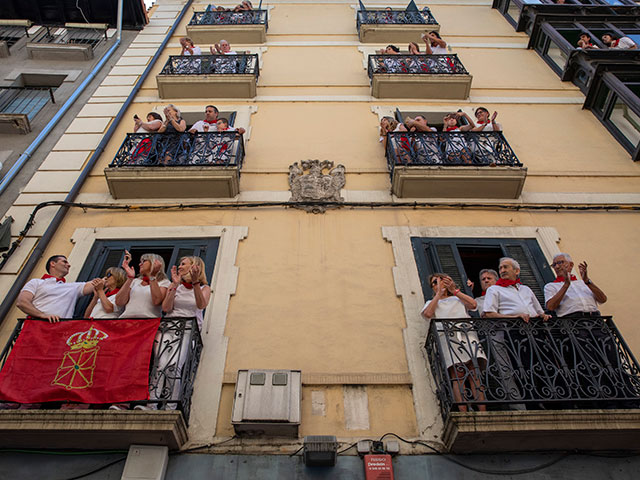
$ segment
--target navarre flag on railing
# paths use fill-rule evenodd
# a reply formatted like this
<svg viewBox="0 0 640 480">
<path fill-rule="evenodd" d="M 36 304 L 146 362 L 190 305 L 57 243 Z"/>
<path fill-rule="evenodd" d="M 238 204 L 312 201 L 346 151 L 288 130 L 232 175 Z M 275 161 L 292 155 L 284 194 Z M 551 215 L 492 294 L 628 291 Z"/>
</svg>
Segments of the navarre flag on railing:
<svg viewBox="0 0 640 480">
<path fill-rule="evenodd" d="M 161 319 L 118 319 L 114 320 L 70 320 L 53 324 L 38 320 L 26 320 L 9 356 L 0 373 L 0 400 L 21 403 L 37 403 L 55 401 L 67 401 L 85 403 L 110 403 L 149 399 L 149 368 L 154 339 Z"/>
</svg>

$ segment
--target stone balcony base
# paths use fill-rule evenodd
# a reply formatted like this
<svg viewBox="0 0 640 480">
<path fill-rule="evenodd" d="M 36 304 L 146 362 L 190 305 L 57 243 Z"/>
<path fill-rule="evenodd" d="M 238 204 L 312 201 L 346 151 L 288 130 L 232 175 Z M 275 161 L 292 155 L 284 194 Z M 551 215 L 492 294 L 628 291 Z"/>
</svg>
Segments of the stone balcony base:
<svg viewBox="0 0 640 480">
<path fill-rule="evenodd" d="M 256 96 L 256 86 L 257 80 L 255 75 L 251 74 L 215 74 L 195 75 L 181 74 L 179 75 L 160 75 L 156 76 L 159 93 L 160 98 L 252 98 Z"/>
<path fill-rule="evenodd" d="M 266 26 L 263 24 L 239 24 L 237 25 L 187 25 L 187 35 L 194 40 L 195 44 L 202 45 L 212 45 L 219 42 L 223 39 L 227 40 L 231 44 L 261 44 L 266 42 Z"/>
<path fill-rule="evenodd" d="M 91 45 L 71 44 L 57 44 L 35 43 L 29 42 L 26 46 L 28 57 L 32 59 L 41 60 L 59 60 L 84 61 L 93 59 L 93 48 Z"/>
<path fill-rule="evenodd" d="M 182 447 L 187 442 L 187 428 L 180 411 L 121 411 L 99 410 L 4 410 L 0 412 L 0 448 L 49 448 L 53 446 L 57 449 L 112 449 L 127 448 L 132 444 L 160 445 L 175 449 Z"/>
<path fill-rule="evenodd" d="M 26 114 L 14 114 L 0 113 L 0 133 L 4 133 L 13 134 L 17 133 L 24 134 L 29 133 L 31 130 L 30 122 Z"/>
<path fill-rule="evenodd" d="M 527 172 L 527 167 L 491 166 L 476 167 L 472 166 L 396 166 L 393 173 L 392 184 L 392 193 L 401 198 L 495 198 L 516 199 L 521 195 Z"/>
<path fill-rule="evenodd" d="M 210 166 L 177 167 L 171 166 L 165 167 L 110 167 L 105 169 L 105 174 L 111 195 L 115 199 L 150 198 L 171 198 L 182 195 L 187 191 L 190 198 L 228 198 L 236 196 L 239 192 L 239 172 L 238 167 Z"/>
<path fill-rule="evenodd" d="M 468 99 L 472 81 L 472 75 L 468 74 L 388 74 L 374 74 L 371 82 L 372 88 L 372 96 L 378 98 L 418 98 L 441 99 Z"/>
<path fill-rule="evenodd" d="M 628 410 L 563 410 L 484 412 L 452 412 L 445 423 L 443 440 L 449 451 L 456 453 L 567 450 L 640 450 L 640 409 Z"/>
<path fill-rule="evenodd" d="M 440 24 L 360 24 L 359 39 L 361 43 L 376 43 L 380 44 L 418 42 L 423 48 L 420 38 L 422 34 L 428 31 L 440 31 Z"/>
</svg>

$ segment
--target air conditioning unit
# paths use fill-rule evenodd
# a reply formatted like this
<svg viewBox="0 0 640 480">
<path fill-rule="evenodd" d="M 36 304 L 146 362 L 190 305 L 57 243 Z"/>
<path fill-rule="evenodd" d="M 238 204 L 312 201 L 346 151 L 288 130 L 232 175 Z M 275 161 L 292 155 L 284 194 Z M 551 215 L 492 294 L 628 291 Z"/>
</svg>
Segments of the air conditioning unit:
<svg viewBox="0 0 640 480">
<path fill-rule="evenodd" d="M 287 436 L 297 437 L 301 413 L 301 372 L 297 370 L 239 370 L 236 385 L 232 417 L 232 424 L 237 434 L 254 435 Z"/>
</svg>

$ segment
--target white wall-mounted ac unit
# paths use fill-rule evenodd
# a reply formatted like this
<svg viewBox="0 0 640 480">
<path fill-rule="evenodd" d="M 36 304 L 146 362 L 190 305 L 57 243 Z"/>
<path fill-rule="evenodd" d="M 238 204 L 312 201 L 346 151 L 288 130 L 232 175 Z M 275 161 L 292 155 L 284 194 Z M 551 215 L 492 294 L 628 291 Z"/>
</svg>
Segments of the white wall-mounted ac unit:
<svg viewBox="0 0 640 480">
<path fill-rule="evenodd" d="M 240 434 L 282 436 L 290 436 L 297 437 L 300 422 L 301 400 L 301 372 L 297 370 L 239 370 L 236 385 L 232 417 L 232 423 L 236 432 Z"/>
</svg>

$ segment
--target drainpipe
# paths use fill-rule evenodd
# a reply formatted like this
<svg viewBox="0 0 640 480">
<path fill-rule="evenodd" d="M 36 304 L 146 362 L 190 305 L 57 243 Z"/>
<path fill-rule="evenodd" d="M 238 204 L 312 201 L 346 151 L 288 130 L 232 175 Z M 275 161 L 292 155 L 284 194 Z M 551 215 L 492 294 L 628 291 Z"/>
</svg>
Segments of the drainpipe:
<svg viewBox="0 0 640 480">
<path fill-rule="evenodd" d="M 163 50 L 187 12 L 193 0 L 188 0 L 170 30 L 157 50 L 155 54 L 130 93 L 94 152 L 81 172 L 79 177 L 64 201 L 73 202 L 77 196 L 81 188 L 118 126 L 126 111 L 162 53 Z M 0 305 L 0 324 L 2 323 L 13 305 L 20 291 L 30 276 L 37 263 L 43 254 L 69 209 L 69 206 L 62 206 L 58 211 L 22 268 L 15 281 Z M 122 20 L 119 19 L 119 26 Z M 122 11 L 120 7 L 119 13 Z"/>
<path fill-rule="evenodd" d="M 123 0 L 118 0 L 118 15 L 117 26 L 118 28 L 117 39 L 113 46 L 107 51 L 85 79 L 76 89 L 60 109 L 48 123 L 36 138 L 20 156 L 5 175 L 0 183 L 0 195 L 3 193 L 11 182 L 23 167 L 35 151 L 50 133 L 57 125 L 59 121 L 68 111 L 83 92 L 104 66 L 111 56 L 119 46 L 121 42 L 122 16 Z"/>
</svg>

